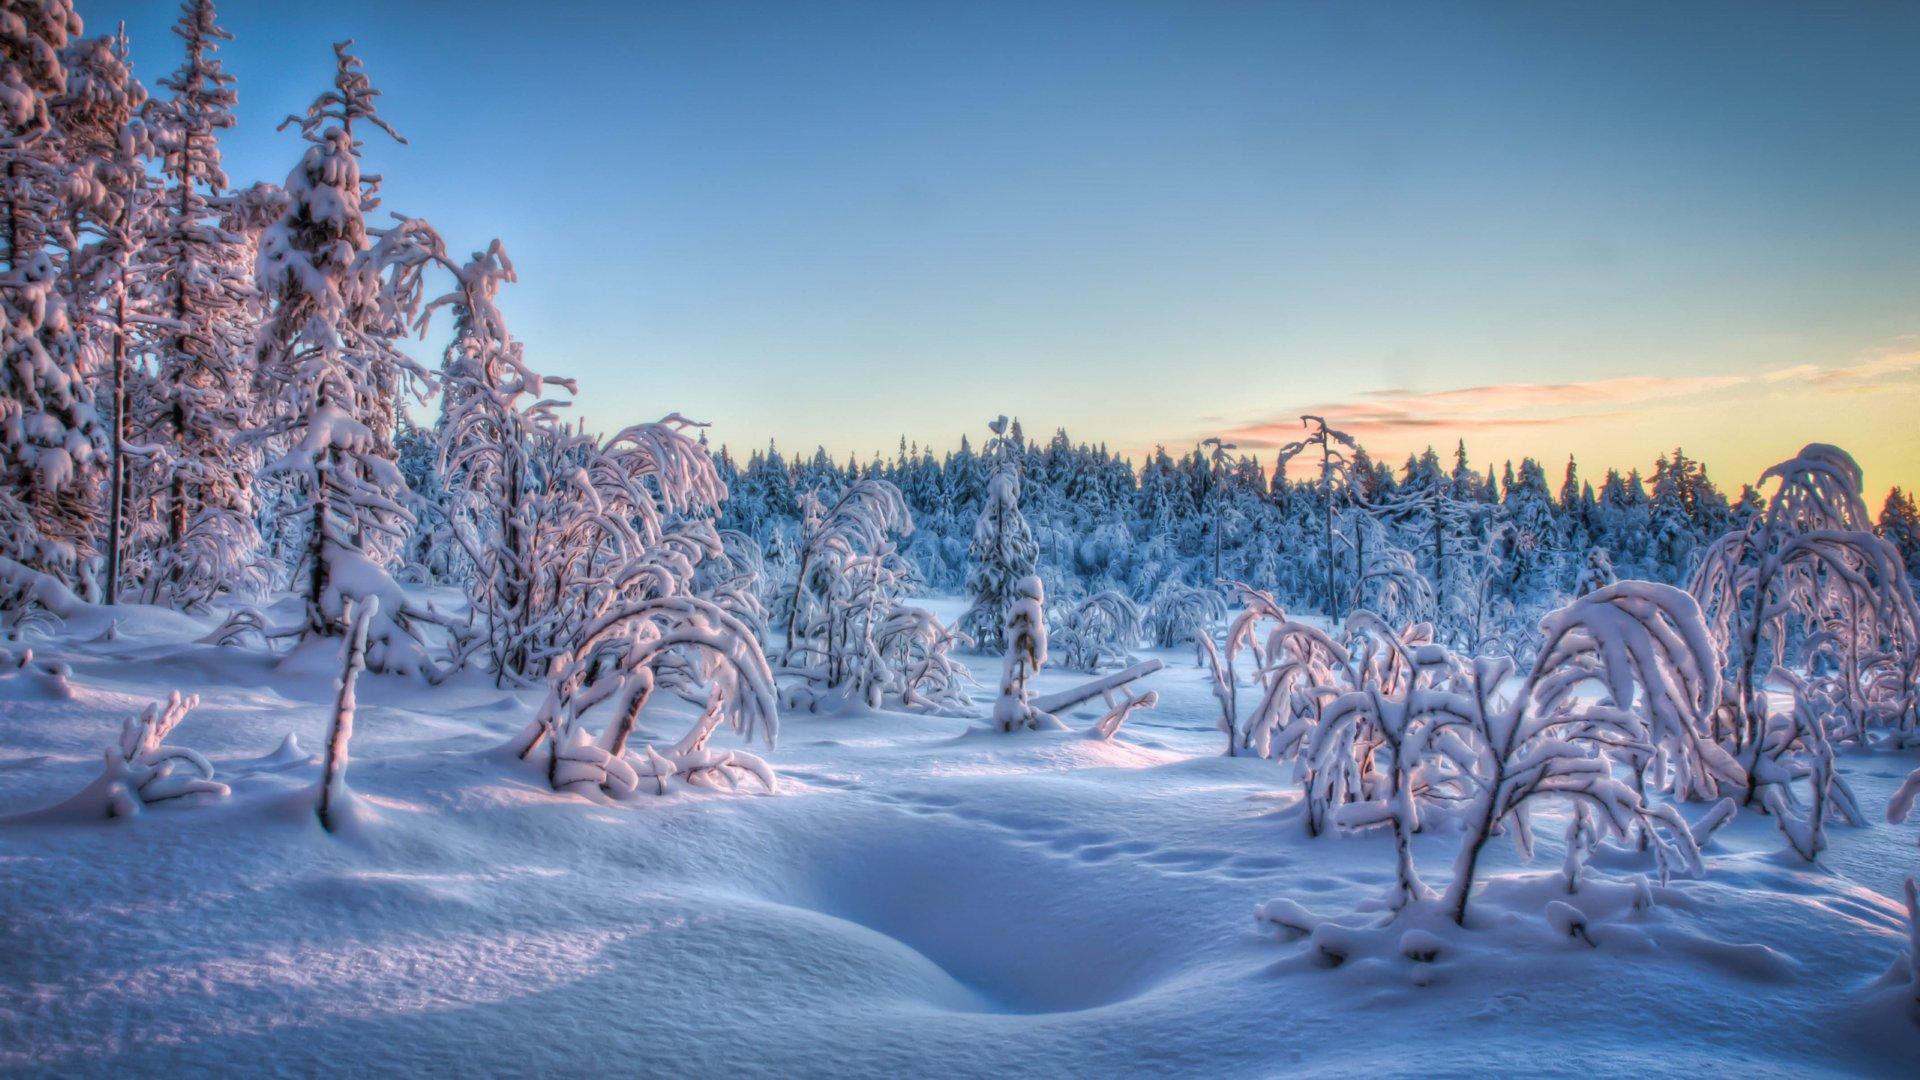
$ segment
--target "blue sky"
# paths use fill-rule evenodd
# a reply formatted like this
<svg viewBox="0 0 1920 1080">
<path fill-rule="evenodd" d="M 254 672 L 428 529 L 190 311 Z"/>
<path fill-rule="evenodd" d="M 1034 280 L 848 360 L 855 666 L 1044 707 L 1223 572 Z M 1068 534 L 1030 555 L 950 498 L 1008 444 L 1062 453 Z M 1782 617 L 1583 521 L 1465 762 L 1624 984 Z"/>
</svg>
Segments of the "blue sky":
<svg viewBox="0 0 1920 1080">
<path fill-rule="evenodd" d="M 583 414 L 597 427 L 679 411 L 713 421 L 718 440 L 867 454 L 906 437 L 947 447 L 1000 411 L 1133 452 L 1228 431 L 1250 450 L 1272 446 L 1302 409 L 1327 409 L 1388 454 L 1464 435 L 1478 459 L 1520 455 L 1646 467 L 1660 447 L 1682 442 L 1731 483 L 1817 438 L 1852 448 L 1877 486 L 1920 481 L 1920 174 L 1920 5 L 1206 4 L 292 3 L 232 0 L 221 7 L 243 104 L 226 152 L 235 179 L 282 178 L 299 153 L 294 134 L 272 128 L 326 83 L 332 40 L 351 35 L 409 148 L 369 144 L 390 207 L 430 218 L 462 252 L 500 235 L 522 272 L 505 306 L 539 368 L 580 378 Z M 138 74 L 150 82 L 176 65 L 171 2 L 80 2 L 92 33 L 128 20 Z"/>
</svg>

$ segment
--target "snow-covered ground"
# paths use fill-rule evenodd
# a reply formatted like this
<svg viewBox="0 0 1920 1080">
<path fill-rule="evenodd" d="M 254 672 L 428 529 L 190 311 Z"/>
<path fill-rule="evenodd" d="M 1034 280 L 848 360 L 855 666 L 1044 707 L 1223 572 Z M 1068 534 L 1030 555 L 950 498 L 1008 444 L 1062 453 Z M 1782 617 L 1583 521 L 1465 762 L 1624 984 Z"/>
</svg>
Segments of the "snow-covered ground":
<svg viewBox="0 0 1920 1080">
<path fill-rule="evenodd" d="M 1712 840 L 1705 877 L 1654 889 L 1658 904 L 1596 924 L 1593 947 L 1555 931 L 1544 913 L 1550 881 L 1520 881 L 1512 848 L 1500 846 L 1471 930 L 1447 936 L 1429 964 L 1388 951 L 1329 968 L 1305 940 L 1283 941 L 1255 926 L 1255 906 L 1280 896 L 1345 919 L 1390 883 L 1393 851 L 1385 836 L 1307 838 L 1287 767 L 1224 755 L 1204 674 L 1181 652 L 1150 683 L 1162 700 L 1106 744 L 1075 733 L 998 735 L 977 720 L 882 713 L 784 716 L 775 793 L 684 791 L 614 807 L 551 792 L 535 768 L 494 752 L 538 706 L 537 693 L 500 691 L 474 673 L 433 689 L 400 677 L 365 676 L 349 781 L 370 814 L 340 834 L 323 833 L 310 808 L 318 765 L 274 756 L 287 732 L 318 750 L 333 694 L 332 646 L 288 659 L 192 643 L 210 624 L 155 609 L 127 608 L 111 640 L 92 611 L 35 650 L 72 666 L 73 697 L 59 701 L 25 676 L 0 677 L 0 817 L 56 803 L 89 783 L 125 717 L 177 687 L 203 698 L 171 741 L 206 752 L 233 796 L 207 805 L 161 807 L 132 821 L 0 824 L 0 1072 L 11 1074 L 555 1074 L 564 1070 L 662 1075 L 1332 1075 L 1634 1072 L 1911 1074 L 1920 1060 L 1920 1029 L 1875 982 L 1906 943 L 1898 880 L 1920 866 L 1913 827 L 1838 828 L 1819 867 L 1793 857 L 1766 818 L 1747 814 Z M 1842 767 L 1874 815 L 1917 754 L 1848 755 Z M 1445 884 L 1456 838 L 1422 834 L 1415 845 L 1429 883 Z M 677 738 L 692 713 L 661 701 L 642 718 L 643 737 Z M 1645 869 L 1625 851 L 1597 858 L 1599 875 L 1627 878 Z M 1549 845 L 1526 872 L 1556 875 L 1561 855 Z M 1597 886 L 1565 901 L 1604 906 L 1616 890 Z M 1042 694 L 1082 677 L 1047 671 Z M 968 658 L 984 683 L 998 661 Z"/>
</svg>

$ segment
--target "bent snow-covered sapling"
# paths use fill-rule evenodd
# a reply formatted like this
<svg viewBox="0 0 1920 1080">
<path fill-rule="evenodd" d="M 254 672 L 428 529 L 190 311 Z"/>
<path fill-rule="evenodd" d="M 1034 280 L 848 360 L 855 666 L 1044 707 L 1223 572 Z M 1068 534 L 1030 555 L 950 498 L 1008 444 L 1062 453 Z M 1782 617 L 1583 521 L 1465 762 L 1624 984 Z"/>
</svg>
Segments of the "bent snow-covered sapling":
<svg viewBox="0 0 1920 1080">
<path fill-rule="evenodd" d="M 370 597 L 357 603 L 349 603 L 347 613 L 349 627 L 343 648 L 341 674 L 338 681 L 335 708 L 331 719 L 322 775 L 318 790 L 317 814 L 322 827 L 331 833 L 339 822 L 341 811 L 351 796 L 346 784 L 349 749 L 357 707 L 356 693 L 357 681 L 366 666 L 368 628 L 377 611 L 378 599 Z"/>
</svg>

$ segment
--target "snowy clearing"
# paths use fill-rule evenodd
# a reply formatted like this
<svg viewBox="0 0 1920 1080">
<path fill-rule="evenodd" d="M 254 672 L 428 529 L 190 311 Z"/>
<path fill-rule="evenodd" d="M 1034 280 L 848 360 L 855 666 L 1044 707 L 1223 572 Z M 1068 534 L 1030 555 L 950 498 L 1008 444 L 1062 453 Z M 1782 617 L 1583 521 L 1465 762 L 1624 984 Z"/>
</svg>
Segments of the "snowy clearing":
<svg viewBox="0 0 1920 1080">
<path fill-rule="evenodd" d="M 1611 1070 L 1899 1073 L 1920 1053 L 1920 1030 L 1873 988 L 1906 940 L 1897 880 L 1914 859 L 1907 830 L 1839 828 L 1817 867 L 1799 861 L 1764 817 L 1744 814 L 1710 842 L 1706 877 L 1657 888 L 1652 910 L 1605 916 L 1606 898 L 1558 897 L 1596 908 L 1595 948 L 1557 932 L 1545 912 L 1559 885 L 1560 849 L 1541 850 L 1530 867 L 1547 889 L 1499 879 L 1473 930 L 1452 935 L 1425 964 L 1383 947 L 1329 970 L 1306 943 L 1255 926 L 1255 907 L 1282 895 L 1327 913 L 1347 913 L 1392 883 L 1391 842 L 1382 835 L 1307 837 L 1285 765 L 1222 755 L 1206 679 L 1187 650 L 1160 653 L 1159 703 L 1105 743 L 1083 734 L 1103 709 L 1082 706 L 1062 733 L 991 734 L 983 721 L 872 711 L 789 717 L 777 752 L 778 793 L 688 791 L 614 807 L 550 791 L 534 767 L 494 753 L 529 717 L 539 695 L 498 691 L 476 673 L 429 690 L 401 676 L 363 678 L 352 779 L 365 819 L 330 836 L 311 813 L 318 763 L 274 754 L 289 732 L 310 750 L 324 738 L 333 678 L 239 650 L 192 644 L 211 625 L 150 608 L 125 609 L 114 641 L 40 644 L 74 671 L 72 698 L 0 689 L 0 814 L 53 804 L 86 784 L 124 717 L 174 686 L 193 685 L 202 699 L 177 734 L 209 757 L 232 797 L 111 823 L 2 825 L 0 1069 L 25 1074 L 255 1072 L 299 1075 L 354 1061 L 362 1071 L 546 1072 L 607 1068 L 650 1074 L 1016 1075 L 1533 1072 L 1572 1074 L 1601 1054 Z M 1862 801 L 1879 806 L 1920 753 L 1843 756 Z M 1602 850 L 1594 860 L 1601 880 L 1645 871 L 1631 853 Z M 680 704 L 648 712 L 641 727 L 674 734 L 694 713 Z M 72 623 L 73 638 L 97 637 L 107 616 L 95 609 Z M 1454 837 L 1418 836 L 1437 874 Z M 1501 876 L 1519 869 L 1508 844 L 1489 855 Z M 1043 691 L 1077 681 L 1049 671 Z"/>
</svg>

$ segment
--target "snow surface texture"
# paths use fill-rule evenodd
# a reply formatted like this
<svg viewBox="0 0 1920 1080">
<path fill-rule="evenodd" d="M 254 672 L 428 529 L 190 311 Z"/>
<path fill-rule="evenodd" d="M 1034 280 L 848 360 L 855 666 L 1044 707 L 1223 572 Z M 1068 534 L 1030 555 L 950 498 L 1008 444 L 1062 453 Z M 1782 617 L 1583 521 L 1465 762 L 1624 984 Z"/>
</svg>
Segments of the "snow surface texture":
<svg viewBox="0 0 1920 1080">
<path fill-rule="evenodd" d="M 1816 866 L 1786 850 L 1772 821 L 1743 813 L 1706 843 L 1704 878 L 1645 886 L 1645 856 L 1602 845 L 1568 874 L 1558 807 L 1540 815 L 1541 851 L 1523 868 L 1503 839 L 1489 845 L 1471 927 L 1399 925 L 1384 937 L 1330 925 L 1300 936 L 1268 902 L 1280 896 L 1342 924 L 1389 890 L 1395 859 L 1384 834 L 1307 836 L 1291 772 L 1262 758 L 1223 756 L 1210 677 L 1184 646 L 1129 690 L 1158 696 L 1107 742 L 1085 734 L 1110 708 L 1097 695 L 1064 713 L 1073 731 L 996 734 L 982 720 L 858 709 L 789 716 L 777 751 L 778 795 L 685 788 L 617 807 L 550 790 L 537 764 L 504 760 L 495 748 L 528 723 L 541 698 L 467 671 L 438 686 L 370 673 L 358 683 L 353 820 L 329 836 L 312 812 L 318 755 L 335 701 L 336 657 L 304 659 L 194 643 L 214 622 L 143 608 L 81 609 L 35 655 L 71 667 L 70 696 L 26 691 L 0 699 L 0 818 L 57 804 L 88 785 L 128 719 L 179 687 L 202 699 L 169 737 L 206 755 L 230 796 L 154 804 L 128 821 L 0 823 L 0 1071 L 12 1075 L 278 1073 L 542 1074 L 610 1070 L 648 1075 L 1401 1075 L 1608 1072 L 1910 1074 L 1920 1046 L 1911 999 L 1903 878 L 1919 864 L 1912 824 L 1836 829 Z M 1919 760 L 1909 751 L 1841 754 L 1840 766 L 1867 807 L 1882 807 Z M 698 710 L 660 694 L 634 738 L 671 743 Z M 1413 837 L 1422 865 L 1440 872 L 1459 842 L 1452 833 Z M 1045 696 L 1086 678 L 1048 669 L 1033 684 Z M 944 620 L 962 603 L 933 602 Z"/>
</svg>

